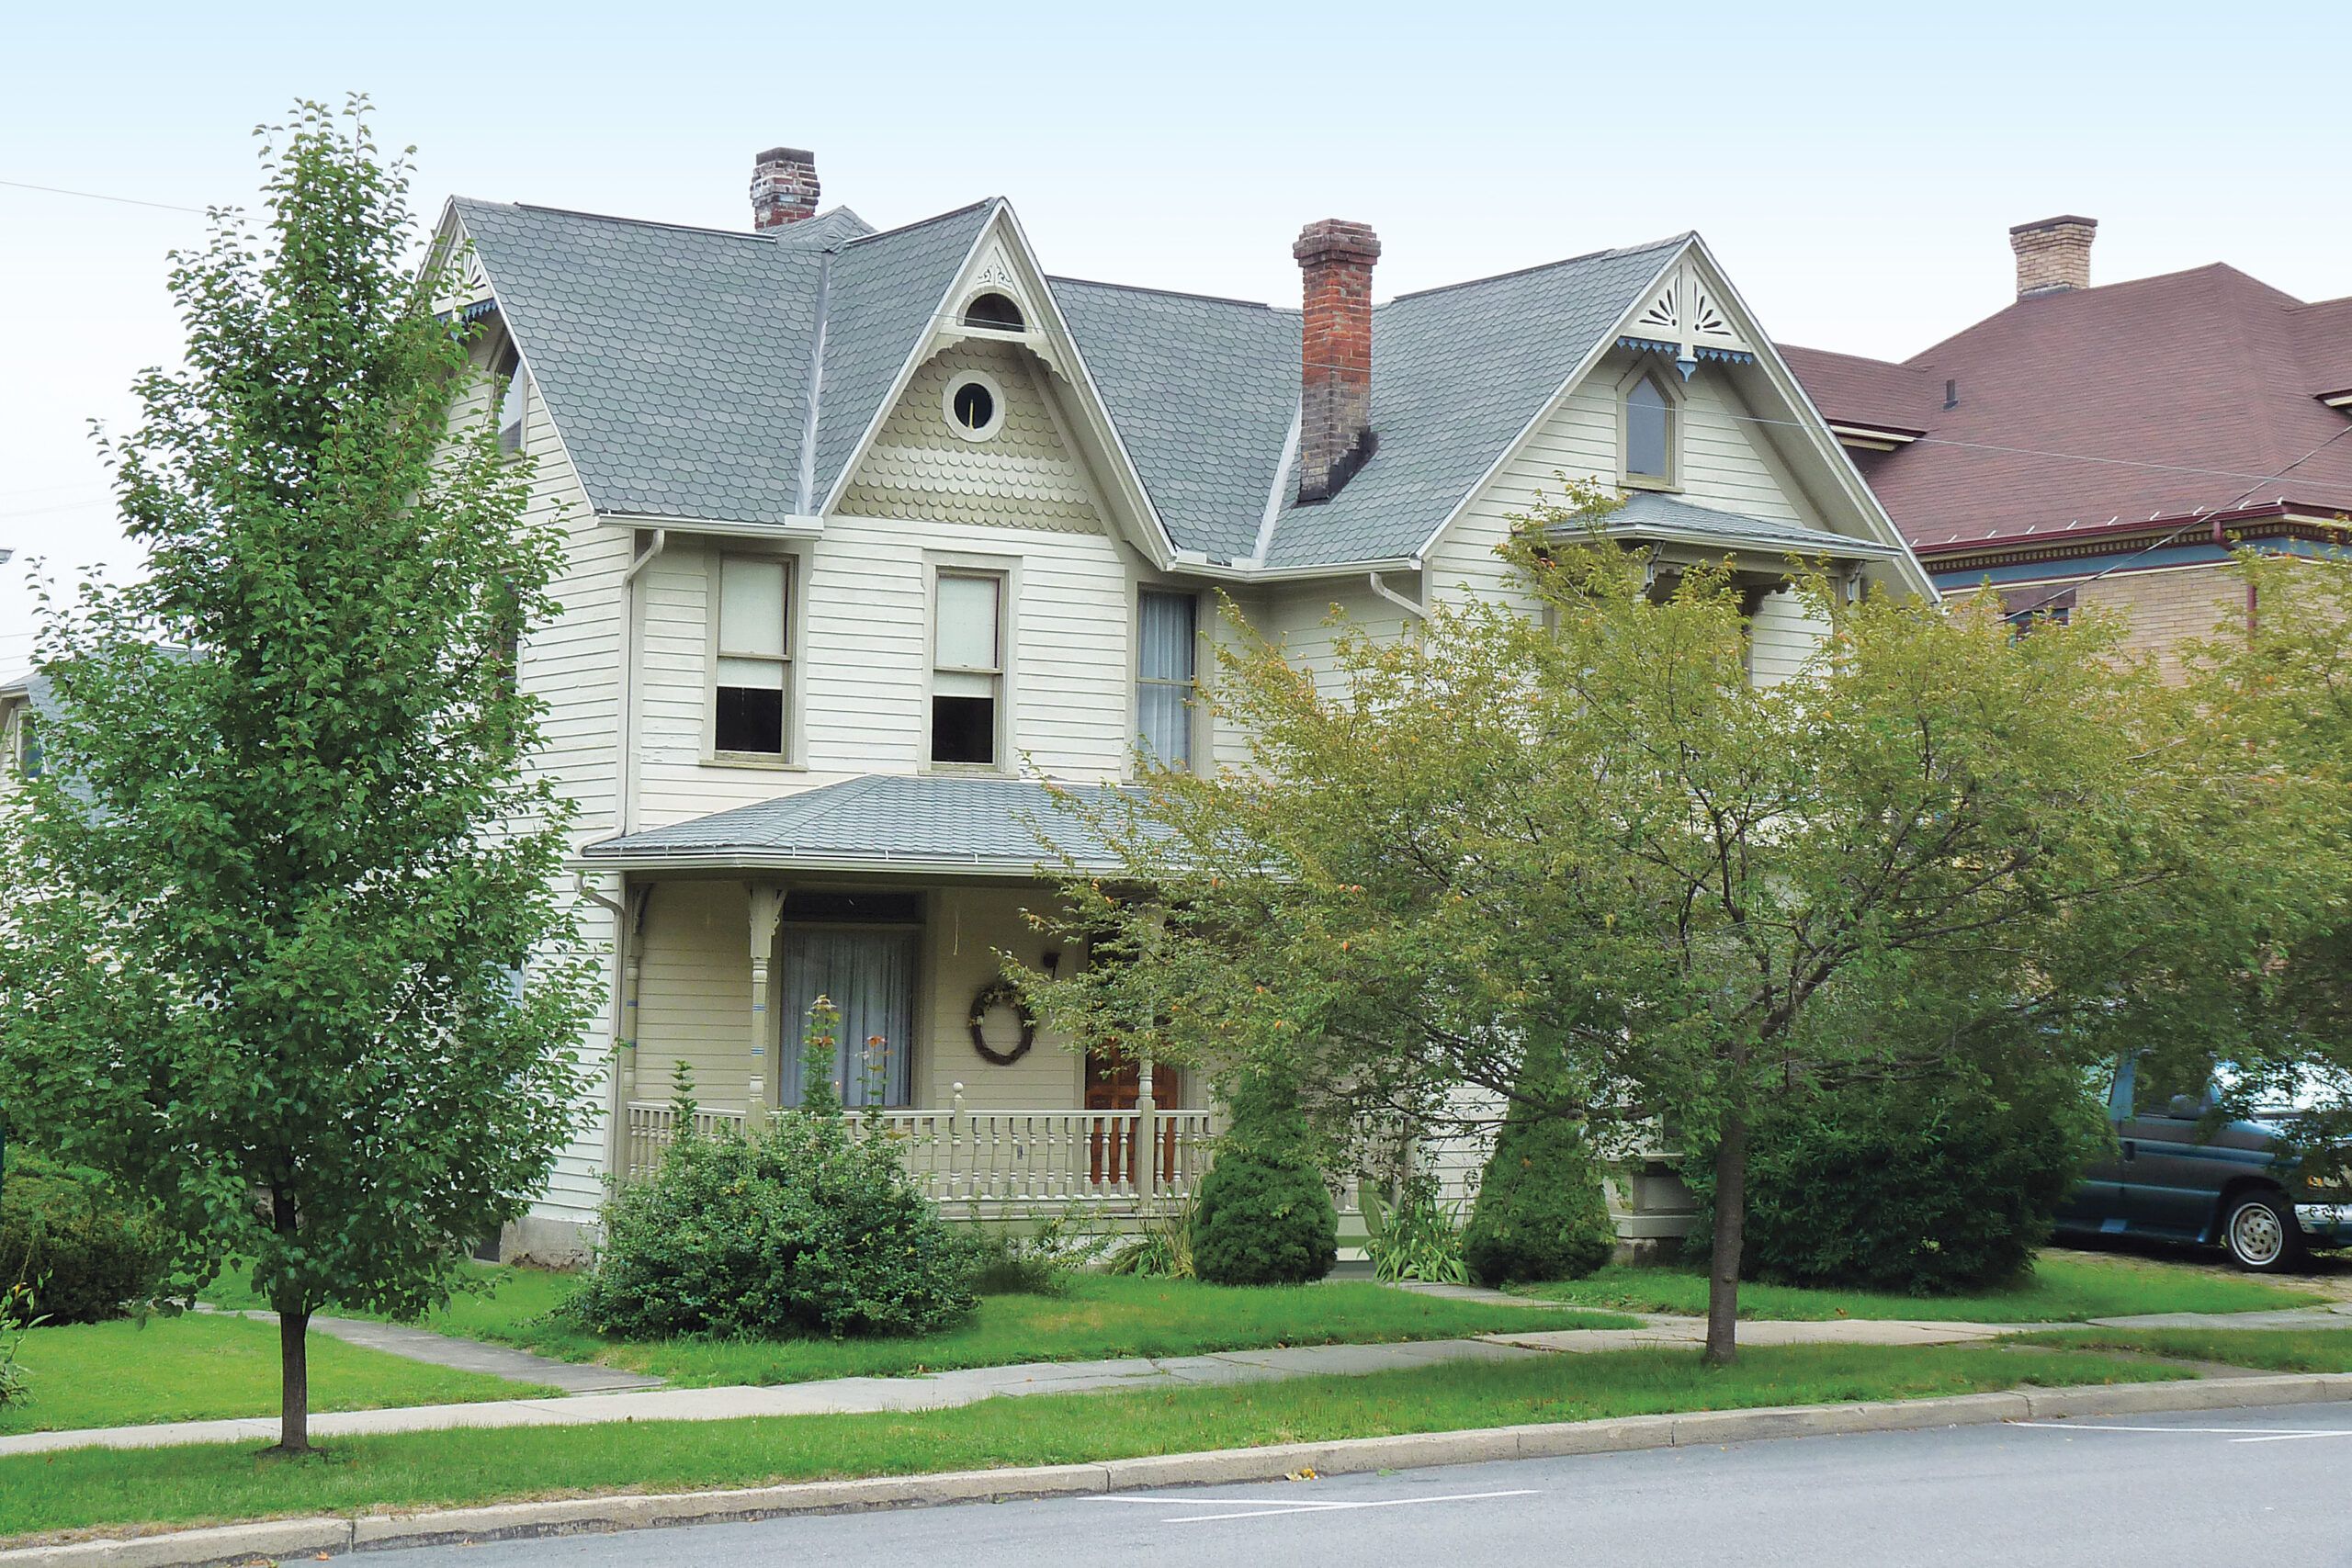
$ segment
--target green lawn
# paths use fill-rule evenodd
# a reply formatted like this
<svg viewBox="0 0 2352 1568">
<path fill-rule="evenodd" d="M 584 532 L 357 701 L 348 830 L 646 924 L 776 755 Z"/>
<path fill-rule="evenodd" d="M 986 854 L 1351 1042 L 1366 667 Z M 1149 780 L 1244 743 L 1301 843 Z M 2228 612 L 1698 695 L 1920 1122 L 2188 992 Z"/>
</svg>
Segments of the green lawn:
<svg viewBox="0 0 2352 1568">
<path fill-rule="evenodd" d="M 2070 1322 L 2099 1317 L 2176 1312 L 2227 1313 L 2307 1305 L 2328 1299 L 2317 1292 L 2250 1278 L 2237 1278 L 2156 1262 L 2089 1254 L 2048 1251 L 2023 1281 L 2006 1289 L 1958 1295 L 1918 1297 L 1860 1291 L 1809 1289 L 1747 1283 L 1740 1287 L 1740 1315 L 1749 1319 L 1900 1318 L 1984 1322 Z M 1708 1280 L 1696 1269 L 1610 1267 L 1584 1280 L 1530 1288 L 1529 1294 L 1600 1308 L 1698 1315 L 1706 1312 Z"/>
<path fill-rule="evenodd" d="M 279 1346 L 275 1324 L 212 1314 L 36 1328 L 26 1335 L 17 1358 L 30 1376 L 28 1403 L 0 1406 L 0 1433 L 74 1429 L 171 1421 L 276 1415 L 279 1400 Z M 308 1343 L 312 1409 L 333 1411 L 514 1398 L 554 1392 L 481 1374 L 437 1368 L 312 1334 Z"/>
<path fill-rule="evenodd" d="M 2077 1349 L 2132 1352 L 2186 1360 L 2219 1362 L 2250 1369 L 2285 1372 L 2352 1372 L 2352 1325 L 2344 1329 L 2287 1330 L 2162 1328 L 2120 1329 L 2100 1328 L 2023 1335 L 2014 1342 Z"/>
<path fill-rule="evenodd" d="M 1163 1392 L 1000 1398 L 948 1411 L 435 1432 L 342 1440 L 322 1460 L 271 1461 L 236 1444 L 115 1451 L 87 1450 L 0 1459 L 0 1537 L 108 1525 L 178 1525 L 277 1515 L 477 1504 L 514 1497 L 752 1485 L 786 1481 L 1091 1461 L 1203 1450 L 1660 1412 L 1842 1401 L 1904 1399 L 2013 1387 L 2162 1380 L 2178 1371 L 2083 1352 L 2008 1352 L 1992 1345 L 1920 1348 L 1811 1346 L 1747 1350 L 1733 1369 L 1707 1370 L 1693 1348 L 1553 1357 L 1509 1363 L 1448 1364 L 1389 1373 Z"/>
<path fill-rule="evenodd" d="M 483 1269 L 490 1294 L 466 1294 L 425 1322 L 436 1330 L 511 1344 L 560 1359 L 595 1362 L 651 1373 L 680 1386 L 785 1383 L 842 1376 L 891 1375 L 1034 1361 L 1166 1356 L 1296 1345 L 1404 1341 L 1543 1328 L 1632 1326 L 1634 1321 L 1620 1314 L 1450 1301 L 1408 1293 L 1364 1281 L 1332 1281 L 1295 1288 L 1224 1288 L 1186 1281 L 1099 1275 L 1079 1275 L 1061 1295 L 984 1297 L 974 1317 L 957 1329 L 917 1339 L 718 1341 L 699 1339 L 626 1343 L 592 1335 L 546 1316 L 573 1284 L 572 1277 L 537 1269 Z M 232 1280 L 207 1295 L 241 1303 L 242 1284 Z"/>
</svg>

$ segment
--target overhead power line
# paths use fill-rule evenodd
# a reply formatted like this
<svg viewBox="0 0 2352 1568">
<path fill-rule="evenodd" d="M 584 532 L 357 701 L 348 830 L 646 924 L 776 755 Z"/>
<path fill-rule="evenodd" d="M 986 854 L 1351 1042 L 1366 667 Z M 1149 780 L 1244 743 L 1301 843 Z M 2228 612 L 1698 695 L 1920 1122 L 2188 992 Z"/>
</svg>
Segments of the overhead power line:
<svg viewBox="0 0 2352 1568">
<path fill-rule="evenodd" d="M 203 216 L 209 209 L 99 193 L 65 188 L 0 178 L 0 186 L 181 212 Z"/>
</svg>

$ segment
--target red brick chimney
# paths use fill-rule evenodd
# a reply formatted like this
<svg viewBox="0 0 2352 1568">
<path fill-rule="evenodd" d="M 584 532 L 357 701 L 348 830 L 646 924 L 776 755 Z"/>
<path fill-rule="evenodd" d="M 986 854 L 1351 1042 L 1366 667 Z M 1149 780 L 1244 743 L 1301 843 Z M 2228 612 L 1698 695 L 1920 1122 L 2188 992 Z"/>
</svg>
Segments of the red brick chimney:
<svg viewBox="0 0 2352 1568">
<path fill-rule="evenodd" d="M 821 191 L 811 152 L 788 148 L 775 148 L 758 153 L 750 187 L 755 230 L 764 232 L 816 215 Z"/>
<path fill-rule="evenodd" d="M 1381 245 L 1369 225 L 1329 219 L 1306 225 L 1293 247 L 1303 274 L 1302 365 L 1302 412 L 1297 498 L 1301 503 L 1321 502 L 1335 494 L 1373 453 L 1374 436 L 1369 427 L 1373 319 L 1371 279 Z"/>
<path fill-rule="evenodd" d="M 2061 215 L 2014 227 L 2008 231 L 2017 264 L 2017 298 L 2021 299 L 2044 294 L 2090 287 L 2090 254 L 2098 221 L 2075 215 Z"/>
</svg>

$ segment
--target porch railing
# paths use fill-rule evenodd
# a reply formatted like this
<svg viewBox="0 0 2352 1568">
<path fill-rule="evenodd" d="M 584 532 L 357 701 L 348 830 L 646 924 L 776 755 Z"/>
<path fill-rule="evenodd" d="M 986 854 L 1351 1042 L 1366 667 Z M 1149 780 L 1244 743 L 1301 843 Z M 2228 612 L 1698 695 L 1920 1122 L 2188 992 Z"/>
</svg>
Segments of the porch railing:
<svg viewBox="0 0 2352 1568">
<path fill-rule="evenodd" d="M 926 1195 L 939 1205 L 1035 1211 L 1076 1203 L 1148 1209 L 1180 1203 L 1190 1196 L 1213 1158 L 1213 1135 L 1208 1111 L 1106 1111 L 1078 1110 L 968 1111 L 929 1109 L 885 1111 L 872 1117 L 852 1112 L 852 1135 L 888 1141 Z M 650 1171 L 674 1134 L 674 1108 L 662 1102 L 631 1102 L 626 1109 L 623 1179 Z M 704 1110 L 695 1116 L 698 1131 L 743 1123 L 742 1112 Z"/>
</svg>

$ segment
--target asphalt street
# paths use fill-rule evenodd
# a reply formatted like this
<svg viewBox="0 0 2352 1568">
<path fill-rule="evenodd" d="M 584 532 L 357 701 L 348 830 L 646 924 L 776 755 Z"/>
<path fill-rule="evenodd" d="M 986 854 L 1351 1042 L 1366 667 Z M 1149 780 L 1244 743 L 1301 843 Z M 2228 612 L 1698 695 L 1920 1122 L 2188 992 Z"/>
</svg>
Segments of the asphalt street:
<svg viewBox="0 0 2352 1568">
<path fill-rule="evenodd" d="M 2200 1568 L 2352 1566 L 2352 1403 L 1754 1442 L 1723 1447 L 1541 1460 L 1285 1483 L 811 1517 L 368 1554 L 373 1568 L 654 1568 L 719 1562 L 735 1568 L 954 1563 L 959 1568 L 1027 1568 L 1062 1561 L 1329 1565 L 1546 1563 L 1634 1568 L 1778 1565 L 2196 1564 Z"/>
</svg>

